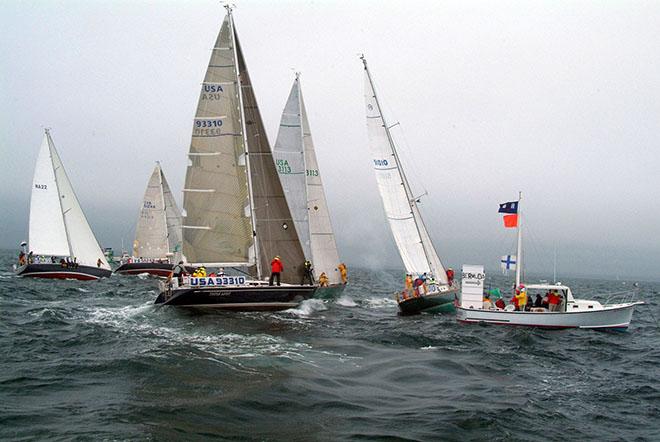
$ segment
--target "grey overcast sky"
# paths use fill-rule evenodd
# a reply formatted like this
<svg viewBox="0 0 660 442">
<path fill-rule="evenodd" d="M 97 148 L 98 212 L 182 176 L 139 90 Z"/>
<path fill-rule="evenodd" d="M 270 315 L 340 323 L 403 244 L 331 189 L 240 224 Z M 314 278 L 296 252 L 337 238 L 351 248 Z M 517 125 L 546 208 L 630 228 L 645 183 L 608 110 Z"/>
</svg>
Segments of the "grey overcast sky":
<svg viewBox="0 0 660 442">
<path fill-rule="evenodd" d="M 363 69 L 357 54 L 365 52 L 389 121 L 402 123 L 395 130 L 415 191 L 427 193 L 422 210 L 438 251 L 445 263 L 457 269 L 463 263 L 482 263 L 496 269 L 499 256 L 513 251 L 514 231 L 505 231 L 496 207 L 523 191 L 529 270 L 552 273 L 552 254 L 556 245 L 559 275 L 594 275 L 660 279 L 660 76 L 660 2 L 656 1 L 248 1 L 238 0 L 234 18 L 272 146 L 295 70 L 301 71 L 303 89 L 340 252 L 350 265 L 402 267 L 385 221 L 368 152 L 363 99 Z M 44 127 L 49 128 L 83 207 L 101 244 L 117 248 L 131 244 L 139 204 L 155 161 L 159 159 L 180 203 L 195 105 L 212 46 L 225 12 L 218 1 L 6 1 L 0 2 L 0 228 L 0 247 L 13 248 L 26 237 L 32 174 Z"/>
</svg>

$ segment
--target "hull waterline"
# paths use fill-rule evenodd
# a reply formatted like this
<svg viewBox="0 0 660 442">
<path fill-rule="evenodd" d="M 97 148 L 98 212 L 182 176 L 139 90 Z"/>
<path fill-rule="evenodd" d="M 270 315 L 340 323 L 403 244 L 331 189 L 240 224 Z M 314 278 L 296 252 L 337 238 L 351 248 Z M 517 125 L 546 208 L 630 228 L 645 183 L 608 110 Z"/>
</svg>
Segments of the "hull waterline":
<svg viewBox="0 0 660 442">
<path fill-rule="evenodd" d="M 102 268 L 80 265 L 74 268 L 64 267 L 57 263 L 51 264 L 29 264 L 19 267 L 16 271 L 16 275 L 24 277 L 30 277 L 52 279 L 65 279 L 88 280 L 96 280 L 105 277 L 111 276 L 112 272 Z"/>
<path fill-rule="evenodd" d="M 301 302 L 314 296 L 317 286 L 297 286 L 293 285 L 271 286 L 231 286 L 213 287 L 181 288 L 162 291 L 156 300 L 155 304 L 194 308 L 207 308 L 240 311 L 277 311 L 297 307 Z"/>
<path fill-rule="evenodd" d="M 639 301 L 630 303 L 605 306 L 601 309 L 589 311 L 545 312 L 523 312 L 457 308 L 457 321 L 464 323 L 470 323 L 504 325 L 553 329 L 579 328 L 594 329 L 624 329 L 629 326 L 635 306 L 644 303 Z"/>
</svg>

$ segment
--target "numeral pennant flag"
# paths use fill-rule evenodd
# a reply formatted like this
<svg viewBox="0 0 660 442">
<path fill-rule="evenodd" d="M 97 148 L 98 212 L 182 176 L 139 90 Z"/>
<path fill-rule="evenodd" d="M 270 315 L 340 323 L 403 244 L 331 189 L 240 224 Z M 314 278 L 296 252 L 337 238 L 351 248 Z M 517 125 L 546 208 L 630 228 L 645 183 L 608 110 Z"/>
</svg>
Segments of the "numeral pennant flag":
<svg viewBox="0 0 660 442">
<path fill-rule="evenodd" d="M 498 213 L 503 213 L 507 214 L 503 218 L 505 228 L 514 228 L 518 226 L 518 201 L 500 203 Z"/>
</svg>

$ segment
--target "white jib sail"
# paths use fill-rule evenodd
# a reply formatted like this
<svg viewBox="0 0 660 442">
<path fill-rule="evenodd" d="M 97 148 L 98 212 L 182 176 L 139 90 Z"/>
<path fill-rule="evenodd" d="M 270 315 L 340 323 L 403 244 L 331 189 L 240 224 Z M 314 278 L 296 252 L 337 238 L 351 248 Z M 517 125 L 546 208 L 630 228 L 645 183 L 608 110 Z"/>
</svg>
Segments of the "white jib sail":
<svg viewBox="0 0 660 442">
<path fill-rule="evenodd" d="M 440 283 L 446 283 L 446 273 L 432 245 L 411 192 L 399 166 L 394 147 L 379 106 L 365 62 L 365 98 L 369 144 L 380 194 L 394 239 L 407 272 L 414 274 L 431 273 Z"/>
<path fill-rule="evenodd" d="M 47 134 L 55 178 L 59 191 L 62 212 L 71 252 L 71 256 L 77 258 L 77 262 L 82 265 L 97 266 L 97 260 L 101 259 L 101 267 L 109 270 L 110 267 L 93 233 L 81 208 L 74 191 L 65 171 L 60 158 L 48 133 Z"/>
<path fill-rule="evenodd" d="M 29 232 L 29 250 L 38 255 L 45 255 L 66 257 L 70 256 L 70 252 L 59 195 L 54 173 L 48 134 L 44 136 L 37 160 L 33 182 L 30 205 Z"/>
<path fill-rule="evenodd" d="M 164 196 L 163 191 L 160 166 L 157 164 L 150 178 L 145 192 L 137 224 L 135 238 L 133 246 L 133 256 L 152 259 L 165 258 L 169 250 L 167 234 L 167 225 Z"/>
<path fill-rule="evenodd" d="M 340 272 L 337 267 L 340 262 L 322 181 L 316 156 L 309 123 L 301 89 L 299 93 L 302 118 L 303 136 L 306 171 L 307 204 L 311 244 L 312 260 L 314 267 L 314 273 L 317 279 L 323 272 L 328 276 L 330 284 L 339 284 L 341 280 Z M 298 87 L 300 90 L 300 82 L 297 78 Z"/>
<path fill-rule="evenodd" d="M 164 174 L 161 168 L 161 180 L 164 204 L 165 204 L 165 211 L 167 230 L 167 237 L 169 252 L 174 254 L 174 258 L 177 262 L 181 259 L 182 245 L 182 217 L 170 188 Z"/>
<path fill-rule="evenodd" d="M 305 258 L 316 264 L 313 259 L 310 241 L 310 230 L 307 205 L 306 173 L 301 115 L 300 92 L 298 78 L 296 78 L 282 114 L 277 139 L 273 149 L 273 154 L 279 177 L 302 247 Z"/>
</svg>

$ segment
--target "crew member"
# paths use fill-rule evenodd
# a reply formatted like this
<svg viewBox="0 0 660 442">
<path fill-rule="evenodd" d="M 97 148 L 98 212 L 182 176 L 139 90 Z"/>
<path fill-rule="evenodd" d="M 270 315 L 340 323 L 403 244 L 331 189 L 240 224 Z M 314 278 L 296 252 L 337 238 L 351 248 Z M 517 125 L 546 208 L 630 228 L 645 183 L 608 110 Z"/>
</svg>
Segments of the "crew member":
<svg viewBox="0 0 660 442">
<path fill-rule="evenodd" d="M 347 284 L 347 267 L 344 263 L 340 263 L 337 268 L 340 272 L 341 277 L 342 281 L 343 284 Z"/>
<path fill-rule="evenodd" d="M 309 260 L 305 260 L 304 262 L 303 271 L 303 276 L 300 285 L 304 285 L 306 279 L 307 280 L 309 281 L 309 285 L 313 285 L 314 284 L 314 280 L 312 270 L 312 264 Z"/>
<path fill-rule="evenodd" d="M 178 261 L 180 262 L 173 268 L 172 275 L 177 278 L 179 284 L 180 286 L 183 282 L 183 275 L 186 271 L 182 261 Z"/>
<path fill-rule="evenodd" d="M 319 277 L 319 283 L 320 287 L 328 287 L 329 285 L 329 279 L 325 272 L 322 272 L 320 276 Z"/>
<path fill-rule="evenodd" d="M 449 287 L 453 285 L 454 276 L 454 272 L 452 268 L 448 268 L 446 272 L 448 283 Z"/>
<path fill-rule="evenodd" d="M 524 311 L 527 303 L 527 295 L 526 288 L 521 284 L 516 292 L 515 298 L 517 302 L 516 303 L 516 310 Z"/>
<path fill-rule="evenodd" d="M 283 270 L 283 264 L 281 261 L 279 256 L 275 256 L 271 262 L 271 273 L 269 281 L 269 286 L 273 286 L 274 279 L 277 279 L 277 285 L 280 286 L 280 275 Z"/>
</svg>

